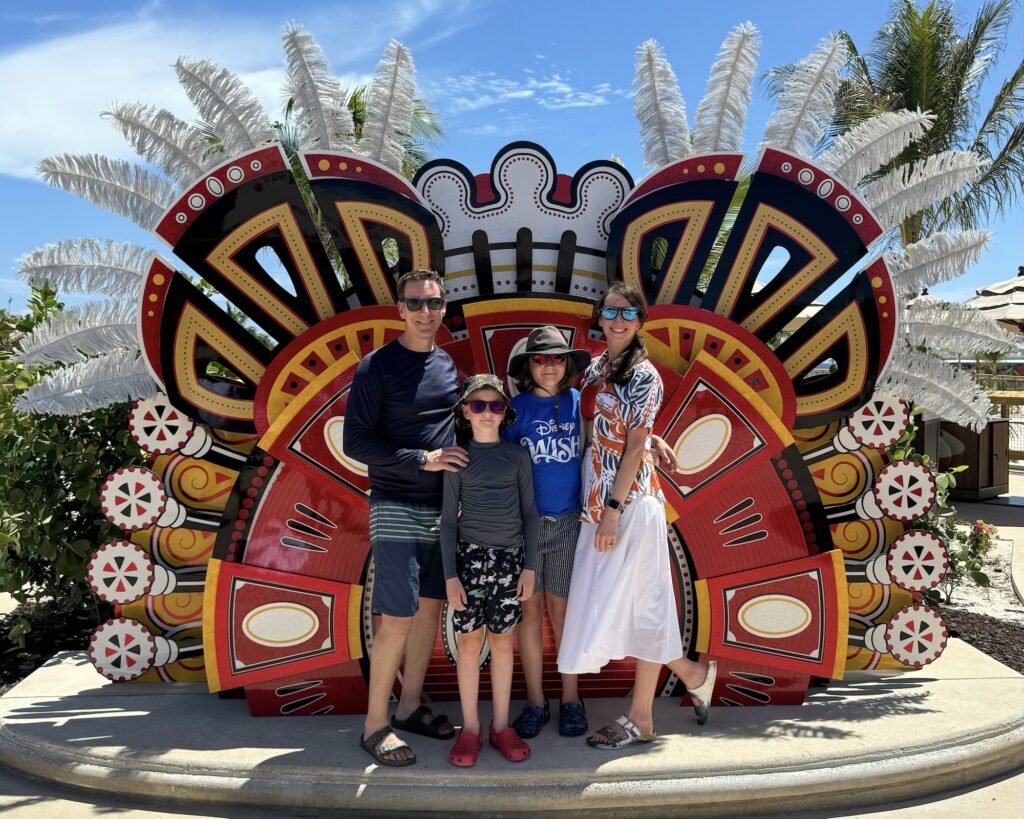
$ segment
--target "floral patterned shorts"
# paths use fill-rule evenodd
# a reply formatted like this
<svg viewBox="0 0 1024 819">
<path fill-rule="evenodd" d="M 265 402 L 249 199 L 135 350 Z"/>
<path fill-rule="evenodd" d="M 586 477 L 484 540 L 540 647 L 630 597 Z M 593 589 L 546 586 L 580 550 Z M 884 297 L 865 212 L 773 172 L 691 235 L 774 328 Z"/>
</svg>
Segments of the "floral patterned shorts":
<svg viewBox="0 0 1024 819">
<path fill-rule="evenodd" d="M 456 553 L 456 564 L 457 574 L 466 594 L 468 602 L 465 611 L 453 611 L 453 624 L 456 631 L 466 633 L 485 627 L 492 633 L 504 633 L 515 627 L 521 619 L 521 604 L 517 597 L 517 585 L 523 566 L 523 551 L 521 547 L 511 548 L 492 548 L 461 542 Z"/>
</svg>

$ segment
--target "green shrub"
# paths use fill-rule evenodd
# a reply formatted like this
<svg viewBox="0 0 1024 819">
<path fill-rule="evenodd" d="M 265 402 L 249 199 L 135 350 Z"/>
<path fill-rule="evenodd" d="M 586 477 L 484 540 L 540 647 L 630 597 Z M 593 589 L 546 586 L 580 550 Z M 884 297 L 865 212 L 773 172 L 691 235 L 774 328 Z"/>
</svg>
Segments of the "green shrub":
<svg viewBox="0 0 1024 819">
<path fill-rule="evenodd" d="M 52 291 L 33 291 L 26 315 L 16 315 L 0 310 L 0 590 L 11 593 L 18 602 L 47 601 L 47 605 L 34 608 L 56 618 L 88 607 L 98 613 L 96 602 L 84 577 L 90 553 L 106 540 L 123 536 L 120 530 L 107 522 L 99 506 L 99 490 L 108 474 L 119 467 L 138 461 L 140 451 L 127 430 L 128 405 L 117 405 L 76 417 L 15 413 L 13 407 L 14 399 L 41 378 L 10 359 L 19 336 L 63 308 Z M 24 618 L 12 626 L 11 639 L 21 641 L 32 625 Z"/>
</svg>

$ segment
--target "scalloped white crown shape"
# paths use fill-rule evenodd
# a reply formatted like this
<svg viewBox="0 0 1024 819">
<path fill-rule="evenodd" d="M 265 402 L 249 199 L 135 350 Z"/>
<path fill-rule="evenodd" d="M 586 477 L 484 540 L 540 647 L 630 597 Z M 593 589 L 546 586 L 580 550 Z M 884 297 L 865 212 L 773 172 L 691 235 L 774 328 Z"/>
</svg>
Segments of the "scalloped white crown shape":
<svg viewBox="0 0 1024 819">
<path fill-rule="evenodd" d="M 485 231 L 494 275 L 496 293 L 516 292 L 516 236 L 523 227 L 531 230 L 535 292 L 553 292 L 559 245 L 566 230 L 575 233 L 576 252 L 574 261 L 571 293 L 590 296 L 606 289 L 605 258 L 610 219 L 633 188 L 629 176 L 610 163 L 589 168 L 573 181 L 570 205 L 553 201 L 558 173 L 547 154 L 521 145 L 498 155 L 493 165 L 492 182 L 496 199 L 486 204 L 473 204 L 477 183 L 460 165 L 439 163 L 424 170 L 416 185 L 426 204 L 435 212 L 441 226 L 446 258 L 446 280 L 450 282 L 451 299 L 457 300 L 477 294 L 472 246 L 474 232 Z"/>
</svg>

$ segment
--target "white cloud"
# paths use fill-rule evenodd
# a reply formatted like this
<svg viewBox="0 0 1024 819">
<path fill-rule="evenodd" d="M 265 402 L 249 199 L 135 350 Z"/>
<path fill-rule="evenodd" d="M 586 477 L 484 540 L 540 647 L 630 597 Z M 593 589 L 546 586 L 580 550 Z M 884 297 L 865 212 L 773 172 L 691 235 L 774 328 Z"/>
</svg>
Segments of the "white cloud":
<svg viewBox="0 0 1024 819">
<path fill-rule="evenodd" d="M 190 122 L 196 113 L 178 84 L 172 65 L 179 56 L 208 57 L 238 73 L 265 106 L 271 119 L 279 118 L 282 109 L 281 86 L 285 75 L 280 40 L 284 19 L 248 19 L 244 15 L 172 17 L 173 8 L 156 3 L 128 19 L 34 43 L 0 55 L 0 80 L 5 90 L 6 112 L 0 120 L 0 174 L 34 178 L 36 163 L 45 156 L 61 152 L 100 153 L 123 159 L 137 159 L 112 126 L 97 115 L 115 102 L 143 101 L 162 107 Z M 396 0 L 363 8 L 352 5 L 307 13 L 302 23 L 321 41 L 328 57 L 344 85 L 364 81 L 390 38 L 407 36 L 430 18 L 454 32 L 456 19 L 466 10 L 466 3 L 437 0 Z M 305 13 L 291 8 L 291 14 Z"/>
<path fill-rule="evenodd" d="M 478 110 L 516 100 L 532 100 L 539 106 L 549 110 L 577 107 L 591 107 L 609 104 L 615 99 L 626 95 L 628 91 L 615 89 L 607 82 L 601 83 L 590 89 L 577 88 L 565 74 L 556 72 L 542 75 L 530 69 L 524 69 L 524 79 L 520 80 L 501 76 L 493 72 L 480 72 L 444 78 L 432 86 L 432 98 L 438 101 L 439 106 L 454 114 Z"/>
</svg>

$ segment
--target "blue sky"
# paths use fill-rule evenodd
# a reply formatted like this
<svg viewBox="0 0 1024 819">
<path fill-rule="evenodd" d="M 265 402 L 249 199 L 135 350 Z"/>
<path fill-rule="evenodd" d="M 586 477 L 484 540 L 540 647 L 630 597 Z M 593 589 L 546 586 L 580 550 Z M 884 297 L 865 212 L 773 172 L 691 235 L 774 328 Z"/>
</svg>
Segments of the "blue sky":
<svg viewBox="0 0 1024 819">
<path fill-rule="evenodd" d="M 49 242 L 71 237 L 125 239 L 166 251 L 162 244 L 127 221 L 35 179 L 34 168 L 41 157 L 65 151 L 135 158 L 100 113 L 112 103 L 145 100 L 191 120 L 195 116 L 170 67 L 178 56 L 209 57 L 239 73 L 275 117 L 282 107 L 279 93 L 284 73 L 279 34 L 290 19 L 302 23 L 321 42 L 334 71 L 347 83 L 366 80 L 391 36 L 413 50 L 420 91 L 442 115 L 446 136 L 433 153 L 457 159 L 474 171 L 486 171 L 495 152 L 510 140 L 529 139 L 544 145 L 568 174 L 589 160 L 618 155 L 637 180 L 646 173 L 630 96 L 636 45 L 652 36 L 662 44 L 679 78 L 691 122 L 720 42 L 733 26 L 748 19 L 760 28 L 763 42 L 758 71 L 804 57 L 827 32 L 845 28 L 863 50 L 888 14 L 889 0 L 861 0 L 853 5 L 804 0 L 735 0 L 615 3 L 460 0 L 364 0 L 346 3 L 176 0 L 172 2 L 38 1 L 30 9 L 0 11 L 0 78 L 7 104 L 0 129 L 0 304 L 20 311 L 28 292 L 12 272 L 19 256 Z M 957 301 L 971 297 L 977 286 L 1012 276 L 1024 261 L 1024 209 L 1019 208 L 989 225 L 997 234 L 980 262 L 962 278 L 932 291 Z M 1024 11 L 1018 11 L 1009 41 L 982 95 L 985 103 L 1024 56 Z M 747 120 L 746 151 L 754 152 L 772 108 L 758 88 Z M 980 0 L 961 0 L 955 4 L 967 23 L 982 4 Z"/>
</svg>

